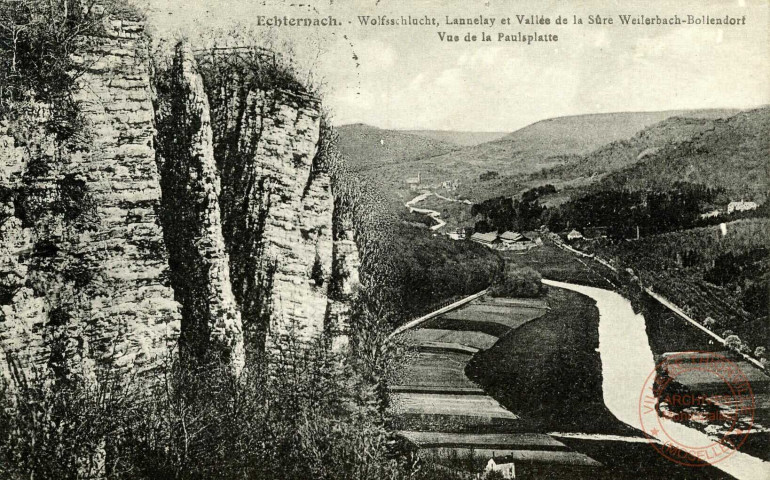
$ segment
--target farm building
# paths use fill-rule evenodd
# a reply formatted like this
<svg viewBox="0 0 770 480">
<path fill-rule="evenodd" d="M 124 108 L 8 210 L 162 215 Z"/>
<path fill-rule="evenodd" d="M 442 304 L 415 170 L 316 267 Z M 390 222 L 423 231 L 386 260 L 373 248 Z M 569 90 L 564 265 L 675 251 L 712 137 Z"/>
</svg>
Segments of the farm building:
<svg viewBox="0 0 770 480">
<path fill-rule="evenodd" d="M 518 232 L 507 231 L 500 235 L 500 240 L 505 244 L 521 243 L 530 241 L 530 239 Z"/>
<path fill-rule="evenodd" d="M 480 232 L 475 233 L 471 236 L 471 240 L 482 244 L 491 246 L 499 243 L 500 241 L 497 232 L 493 231 L 488 233 L 478 233 Z"/>
<path fill-rule="evenodd" d="M 421 175 L 418 171 L 418 173 L 417 177 L 407 178 L 406 181 L 410 188 L 410 190 L 414 191 L 418 189 L 421 185 Z"/>
<path fill-rule="evenodd" d="M 575 229 L 572 229 L 567 235 L 567 239 L 568 241 L 572 241 L 583 238 L 583 236 L 580 232 Z"/>
<path fill-rule="evenodd" d="M 751 201 L 734 201 L 729 203 L 727 209 L 727 213 L 730 214 L 734 212 L 747 211 L 753 210 L 758 208 L 758 203 Z"/>
<path fill-rule="evenodd" d="M 493 471 L 499 472 L 505 478 L 517 478 L 517 473 L 522 478 L 588 478 L 595 475 L 596 469 L 601 468 L 602 464 L 583 454 L 569 450 L 565 449 L 547 450 L 520 450 L 512 451 L 500 456 L 494 456 L 488 461 L 484 473 L 485 477 Z"/>
</svg>

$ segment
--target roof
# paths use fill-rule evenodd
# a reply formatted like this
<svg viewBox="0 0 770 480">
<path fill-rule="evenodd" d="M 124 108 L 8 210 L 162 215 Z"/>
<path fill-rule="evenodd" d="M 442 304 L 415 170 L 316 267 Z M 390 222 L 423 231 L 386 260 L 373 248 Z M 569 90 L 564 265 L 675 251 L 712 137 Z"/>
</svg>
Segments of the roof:
<svg viewBox="0 0 770 480">
<path fill-rule="evenodd" d="M 516 241 L 525 240 L 525 237 L 521 234 L 517 232 L 507 231 L 506 231 L 499 237 L 503 240 Z"/>
<path fill-rule="evenodd" d="M 471 236 L 471 240 L 477 241 L 485 243 L 491 243 L 495 241 L 498 237 L 498 233 L 493 231 L 488 233 L 478 233 L 480 232 L 475 233 Z"/>
<path fill-rule="evenodd" d="M 582 236 L 582 234 L 578 231 L 575 228 L 568 233 L 568 236 Z"/>
</svg>

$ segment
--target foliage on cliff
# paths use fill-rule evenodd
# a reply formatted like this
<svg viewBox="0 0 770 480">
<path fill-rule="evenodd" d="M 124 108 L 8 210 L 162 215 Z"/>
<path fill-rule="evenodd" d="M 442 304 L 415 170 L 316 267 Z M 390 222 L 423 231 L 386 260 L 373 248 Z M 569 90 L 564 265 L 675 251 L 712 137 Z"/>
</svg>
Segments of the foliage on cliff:
<svg viewBox="0 0 770 480">
<path fill-rule="evenodd" d="M 26 0 L 0 2 L 0 87 L 0 98 L 3 102 L 11 100 L 25 100 L 31 97 L 43 101 L 59 100 L 70 93 L 78 77 L 88 66 L 77 61 L 77 55 L 89 36 L 104 34 L 104 21 L 112 15 L 139 17 L 139 12 L 125 1 L 101 0 L 97 2 L 83 2 L 79 0 Z"/>
</svg>

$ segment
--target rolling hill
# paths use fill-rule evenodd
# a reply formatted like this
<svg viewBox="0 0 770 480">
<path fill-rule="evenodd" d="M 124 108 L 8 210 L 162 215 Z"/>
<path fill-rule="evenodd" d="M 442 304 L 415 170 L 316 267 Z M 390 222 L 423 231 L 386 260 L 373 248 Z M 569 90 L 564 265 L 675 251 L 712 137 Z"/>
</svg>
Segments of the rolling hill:
<svg viewBox="0 0 770 480">
<path fill-rule="evenodd" d="M 443 154 L 459 148 L 458 145 L 427 136 L 414 134 L 401 131 L 383 129 L 363 124 L 350 124 L 337 127 L 340 140 L 340 148 L 346 158 L 351 170 L 360 172 L 388 165 L 404 163 L 419 159 Z"/>
<path fill-rule="evenodd" d="M 560 180 L 567 186 L 584 186 L 598 181 L 605 174 L 628 166 L 672 142 L 678 143 L 710 126 L 712 121 L 734 115 L 739 110 L 709 109 L 705 110 L 615 113 L 569 116 L 540 121 L 492 141 L 464 147 L 446 141 L 452 132 L 386 130 L 361 124 L 346 125 L 338 128 L 342 150 L 348 158 L 352 168 L 382 185 L 383 191 L 400 201 L 410 196 L 404 180 L 420 173 L 424 185 L 435 186 L 446 180 L 459 180 L 459 194 L 477 201 L 501 195 L 515 195 L 525 188 L 551 180 Z M 478 177 L 489 170 L 500 175 L 493 179 L 482 181 Z"/>
<path fill-rule="evenodd" d="M 516 150 L 529 154 L 544 157 L 575 154 L 579 155 L 586 154 L 608 143 L 629 138 L 640 130 L 672 117 L 706 118 L 705 119 L 721 118 L 735 114 L 738 110 L 714 109 L 705 110 L 679 110 L 652 112 L 627 112 L 594 114 L 559 117 L 540 121 L 516 131 L 499 140 L 500 143 L 510 143 L 516 145 Z"/>
<path fill-rule="evenodd" d="M 497 140 L 502 138 L 509 134 L 509 132 L 471 132 L 459 131 L 437 130 L 404 130 L 400 132 L 424 137 L 453 144 L 460 146 L 472 146 Z"/>
<path fill-rule="evenodd" d="M 604 174 L 625 168 L 654 154 L 668 145 L 678 144 L 691 138 L 695 135 L 713 127 L 713 120 L 703 118 L 683 117 L 671 117 L 640 131 L 630 138 L 616 141 L 603 146 L 567 165 L 560 166 L 534 174 L 531 178 L 543 178 L 555 184 L 574 182 L 581 177 L 591 177 L 597 180 Z"/>
<path fill-rule="evenodd" d="M 666 189 L 677 181 L 686 181 L 714 187 L 724 187 L 733 197 L 762 201 L 766 200 L 770 173 L 770 106 L 742 112 L 727 119 L 715 119 L 697 131 L 688 139 L 678 142 L 670 142 L 631 165 L 608 175 L 593 187 L 597 189 L 627 188 L 632 189 Z"/>
</svg>

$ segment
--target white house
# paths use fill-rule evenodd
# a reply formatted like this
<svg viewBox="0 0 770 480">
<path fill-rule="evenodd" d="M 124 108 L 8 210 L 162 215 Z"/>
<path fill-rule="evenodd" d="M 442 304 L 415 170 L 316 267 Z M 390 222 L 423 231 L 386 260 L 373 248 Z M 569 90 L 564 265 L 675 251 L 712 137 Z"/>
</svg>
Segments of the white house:
<svg viewBox="0 0 770 480">
<path fill-rule="evenodd" d="M 751 201 L 745 201 L 734 201 L 729 203 L 727 209 L 727 213 L 730 214 L 737 211 L 748 211 L 753 210 L 758 208 L 758 203 Z"/>
<path fill-rule="evenodd" d="M 583 237 L 583 236 L 580 232 L 575 229 L 574 229 L 568 233 L 567 238 L 568 241 L 571 241 L 584 238 Z"/>
<path fill-rule="evenodd" d="M 714 218 L 720 215 L 721 212 L 717 209 L 701 214 L 700 217 L 701 219 Z"/>
<path fill-rule="evenodd" d="M 493 456 L 488 462 L 485 469 L 485 475 L 487 475 L 493 471 L 501 473 L 503 478 L 510 479 L 516 478 L 515 469 L 515 464 L 511 458 L 501 457 L 494 458 Z"/>
</svg>

